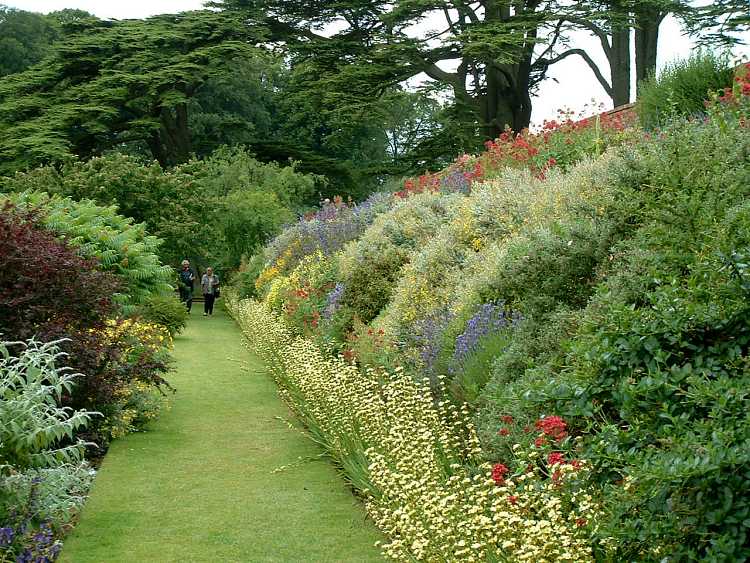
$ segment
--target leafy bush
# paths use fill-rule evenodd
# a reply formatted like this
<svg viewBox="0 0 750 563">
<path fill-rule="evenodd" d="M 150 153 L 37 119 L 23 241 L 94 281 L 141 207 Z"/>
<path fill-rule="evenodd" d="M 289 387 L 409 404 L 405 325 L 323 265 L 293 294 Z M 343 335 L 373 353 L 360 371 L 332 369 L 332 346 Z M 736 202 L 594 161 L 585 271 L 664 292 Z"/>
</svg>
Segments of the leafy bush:
<svg viewBox="0 0 750 563">
<path fill-rule="evenodd" d="M 43 344 L 33 339 L 27 342 L 0 342 L 0 561 L 54 560 L 60 549 L 60 543 L 56 538 L 82 505 L 92 477 L 86 464 L 82 462 L 85 444 L 74 437 L 97 413 L 80 410 L 75 411 L 59 406 L 64 394 L 71 392 L 77 379 L 82 376 L 59 364 L 64 355 L 58 351 L 57 342 Z"/>
<path fill-rule="evenodd" d="M 101 412 L 103 416 L 92 422 L 84 435 L 87 439 L 101 447 L 106 447 L 111 440 L 138 429 L 137 423 L 154 417 L 148 413 L 158 409 L 149 398 L 153 390 L 164 396 L 167 390 L 172 389 L 164 377 L 169 372 L 171 359 L 168 354 L 171 338 L 167 329 L 160 325 L 150 324 L 131 319 L 109 319 L 103 327 L 79 332 L 73 335 L 71 341 L 62 343 L 62 348 L 70 354 L 69 363 L 75 370 L 85 374 L 72 391 L 64 397 L 64 403 L 74 408 L 85 408 Z M 51 331 L 42 335 L 47 339 L 56 338 L 57 332 Z"/>
<path fill-rule="evenodd" d="M 462 199 L 463 195 L 442 196 L 438 194 L 425 193 L 396 203 L 391 210 L 378 216 L 373 223 L 358 240 L 347 246 L 339 258 L 342 282 L 347 288 L 342 301 L 358 319 L 368 323 L 377 316 L 390 301 L 393 288 L 400 277 L 402 267 L 410 261 L 413 255 L 417 254 L 422 246 L 433 237 L 438 229 L 453 216 L 457 202 Z"/>
<path fill-rule="evenodd" d="M 710 53 L 699 52 L 684 60 L 674 62 L 663 69 L 657 77 L 652 77 L 639 85 L 639 98 L 636 106 L 642 125 L 649 129 L 654 129 L 665 125 L 674 118 L 699 116 L 705 114 L 705 101 L 709 99 L 711 92 L 723 91 L 724 87 L 730 87 L 732 83 L 733 70 L 727 58 Z"/>
<path fill-rule="evenodd" d="M 0 215 L 0 331 L 7 337 L 22 339 L 28 338 L 44 326 L 73 327 L 94 326 L 101 322 L 113 309 L 111 298 L 122 286 L 113 274 L 96 270 L 100 264 L 94 259 L 82 259 L 72 247 L 56 238 L 50 233 L 35 227 L 38 217 L 35 213 L 21 210 L 6 201 Z"/>
<path fill-rule="evenodd" d="M 7 475 L 0 474 L 0 557 L 1 561 L 55 561 L 63 543 L 59 539 L 70 525 L 84 503 L 93 478 L 93 472 L 85 462 L 77 465 L 65 464 L 49 468 L 33 469 Z"/>
<path fill-rule="evenodd" d="M 58 341 L 42 344 L 34 340 L 24 343 L 0 342 L 0 470 L 48 467 L 81 460 L 83 450 L 81 442 L 60 445 L 62 438 L 72 441 L 75 431 L 87 425 L 94 413 L 82 410 L 73 411 L 57 406 L 63 395 L 72 391 L 74 381 L 81 374 L 72 374 L 68 368 L 60 368 L 56 365 L 62 355 L 57 350 Z M 9 346 L 22 348 L 13 357 L 8 350 Z"/>
<path fill-rule="evenodd" d="M 143 225 L 134 225 L 131 220 L 117 214 L 114 207 L 101 207 L 89 201 L 76 202 L 67 198 L 51 197 L 43 193 L 24 192 L 10 195 L 8 199 L 21 208 L 37 210 L 37 225 L 58 235 L 85 257 L 98 260 L 99 269 L 116 274 L 123 282 L 123 291 L 115 293 L 113 300 L 122 307 L 125 314 L 132 313 L 136 307 L 154 294 L 171 292 L 170 282 L 173 275 L 172 269 L 161 264 L 157 254 L 160 241 L 146 233 Z"/>
<path fill-rule="evenodd" d="M 256 282 L 261 273 L 265 268 L 265 259 L 262 253 L 254 254 L 249 260 L 243 260 L 234 276 L 231 280 L 229 285 L 237 291 L 240 298 L 258 297 Z"/>
<path fill-rule="evenodd" d="M 750 214 L 746 203 L 750 178 L 747 163 L 750 146 L 748 129 L 711 120 L 704 122 L 673 125 L 657 140 L 640 145 L 630 156 L 619 184 L 620 198 L 631 205 L 633 236 L 616 246 L 604 280 L 588 306 L 566 360 L 555 376 L 545 369 L 539 375 L 547 384 L 523 391 L 530 402 L 553 398 L 552 410 L 577 417 L 575 422 L 592 434 L 586 445 L 607 500 L 607 517 L 601 532 L 615 537 L 618 559 L 674 557 L 678 559 L 741 560 L 748 558 L 748 528 L 744 515 L 750 513 L 750 497 L 741 483 L 748 478 L 748 402 L 745 390 L 750 384 L 747 351 L 750 346 L 750 319 L 743 258 L 750 246 Z"/>
<path fill-rule="evenodd" d="M 188 316 L 185 306 L 173 295 L 154 295 L 147 300 L 144 304 L 140 306 L 137 312 L 138 317 L 142 318 L 146 323 L 154 323 L 166 327 L 172 337 L 179 333 L 185 328 Z"/>
</svg>

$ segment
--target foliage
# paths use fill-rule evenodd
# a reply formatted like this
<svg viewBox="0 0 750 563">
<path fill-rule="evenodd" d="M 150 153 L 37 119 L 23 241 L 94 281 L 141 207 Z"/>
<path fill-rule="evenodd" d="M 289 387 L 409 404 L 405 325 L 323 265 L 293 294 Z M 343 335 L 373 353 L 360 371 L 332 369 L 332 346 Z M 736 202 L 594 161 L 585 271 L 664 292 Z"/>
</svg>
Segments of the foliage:
<svg viewBox="0 0 750 563">
<path fill-rule="evenodd" d="M 0 471 L 7 475 L 9 470 L 16 471 L 29 468 L 48 467 L 81 460 L 82 442 L 70 443 L 76 430 L 87 425 L 95 413 L 84 410 L 72 410 L 57 406 L 64 393 L 70 392 L 76 379 L 81 374 L 71 374 L 67 368 L 56 367 L 61 356 L 57 347 L 60 342 L 41 343 L 31 340 L 26 343 L 15 343 L 5 342 L 0 344 L 0 399 L 0 434 Z M 22 347 L 18 355 L 10 356 L 9 347 Z"/>
<path fill-rule="evenodd" d="M 257 297 L 256 281 L 265 267 L 265 261 L 263 255 L 260 253 L 253 256 L 248 260 L 243 260 L 240 265 L 237 271 L 232 278 L 229 285 L 236 290 L 240 298 Z"/>
<path fill-rule="evenodd" d="M 303 257 L 318 252 L 328 256 L 334 254 L 350 241 L 360 236 L 377 215 L 388 209 L 391 199 L 387 194 L 374 194 L 361 204 L 353 206 L 345 202 L 340 198 L 325 202 L 319 211 L 301 218 L 298 223 L 286 229 L 266 246 L 264 253 L 267 266 L 259 276 L 256 286 L 258 290 L 280 274 L 288 274 L 297 266 Z"/>
<path fill-rule="evenodd" d="M 146 234 L 143 224 L 133 224 L 132 220 L 117 214 L 115 207 L 101 207 L 87 200 L 77 201 L 56 196 L 51 197 L 42 192 L 24 192 L 10 195 L 6 198 L 23 209 L 38 210 L 38 224 L 43 228 L 59 236 L 86 258 L 95 259 L 101 270 L 115 274 L 122 282 L 123 290 L 113 295 L 113 300 L 127 314 L 151 296 L 171 291 L 172 270 L 161 263 L 157 254 L 160 241 L 154 237 Z"/>
<path fill-rule="evenodd" d="M 640 89 L 637 109 L 640 120 L 645 128 L 654 129 L 665 125 L 671 120 L 684 117 L 696 117 L 705 114 L 705 102 L 712 92 L 720 91 L 731 86 L 733 73 L 732 68 L 727 58 L 716 55 L 710 52 L 698 52 L 687 59 L 674 62 L 661 70 L 658 77 L 652 76 Z"/>
<path fill-rule="evenodd" d="M 187 320 L 187 312 L 185 306 L 173 295 L 156 295 L 151 297 L 137 309 L 137 316 L 141 318 L 147 323 L 152 323 L 165 327 L 169 332 L 171 337 L 173 337 L 185 328 Z"/>
<path fill-rule="evenodd" d="M 43 59 L 49 51 L 52 40 L 55 34 L 51 21 L 40 14 L 10 8 L 0 5 L 0 77 L 24 70 Z"/>
<path fill-rule="evenodd" d="M 61 163 L 75 156 L 87 158 L 114 147 L 143 148 L 164 166 L 186 161 L 191 154 L 188 103 L 209 77 L 228 72 L 234 58 L 251 54 L 256 49 L 244 41 L 247 31 L 236 19 L 211 11 L 158 16 L 145 20 L 106 21 L 89 18 L 70 23 L 77 31 L 63 37 L 43 64 L 6 78 L 0 85 L 0 152 L 3 162 L 0 173 L 7 173 L 46 163 Z"/>
<path fill-rule="evenodd" d="M 82 506 L 93 479 L 93 472 L 85 462 L 77 465 L 66 464 L 0 476 L 0 561 L 18 561 L 55 560 L 62 545 L 58 538 L 64 528 L 68 526 Z"/>
<path fill-rule="evenodd" d="M 176 266 L 186 257 L 195 263 L 236 267 L 243 254 L 251 254 L 293 217 L 293 212 L 300 208 L 321 181 L 321 177 L 298 173 L 293 164 L 285 167 L 260 163 L 246 149 L 220 149 L 205 160 L 194 160 L 179 167 L 165 171 L 157 162 L 145 163 L 134 157 L 115 153 L 81 162 L 70 162 L 58 170 L 50 165 L 4 179 L 4 189 L 10 192 L 23 192 L 10 198 L 53 209 L 47 213 L 60 215 L 65 212 L 77 217 L 78 222 L 86 222 L 79 215 L 85 215 L 101 233 L 96 240 L 101 245 L 120 240 L 113 234 L 107 236 L 105 225 L 125 232 L 131 240 L 125 240 L 111 259 L 112 267 L 136 263 L 145 271 L 128 273 L 126 268 L 118 268 L 131 279 L 131 293 L 150 278 L 171 281 L 171 274 L 164 268 L 157 272 L 146 265 L 147 257 L 138 254 L 139 241 L 145 251 L 159 256 L 166 263 Z M 48 192 L 76 200 L 90 199 L 103 206 L 117 205 L 118 212 L 140 224 L 134 226 L 115 214 L 113 209 L 96 209 L 86 202 L 73 203 L 68 199 L 48 198 L 35 192 Z M 52 226 L 66 234 L 64 221 L 56 220 Z M 76 232 L 71 238 L 91 239 L 92 235 Z M 141 231 L 145 228 L 149 234 L 162 239 L 161 245 Z M 140 288 L 134 298 L 139 303 Z M 123 250 L 127 247 L 133 250 L 129 254 Z M 167 291 L 162 282 L 161 291 Z"/>
<path fill-rule="evenodd" d="M 611 115 L 607 113 L 575 119 L 571 111 L 560 110 L 558 119 L 543 122 L 541 131 L 535 132 L 525 129 L 517 133 L 506 130 L 495 139 L 484 142 L 485 151 L 476 156 L 464 154 L 440 171 L 406 179 L 401 190 L 395 193 L 397 197 L 406 198 L 413 194 L 428 191 L 444 193 L 469 193 L 476 184 L 505 175 L 508 168 L 527 170 L 537 179 L 544 180 L 550 171 L 557 169 L 566 170 L 588 157 L 598 157 L 611 147 L 633 142 L 640 134 L 636 124 L 636 115 L 631 111 L 622 111 Z"/>
<path fill-rule="evenodd" d="M 460 196 L 444 197 L 434 194 L 425 194 L 405 201 L 397 202 L 389 212 L 381 214 L 358 240 L 347 246 L 340 257 L 341 279 L 348 289 L 342 302 L 349 307 L 352 313 L 364 322 L 369 322 L 377 316 L 390 301 L 394 284 L 400 277 L 400 271 L 445 222 L 450 221 Z"/>
<path fill-rule="evenodd" d="M 171 338 L 167 329 L 163 326 L 130 319 L 118 320 L 110 319 L 102 327 L 79 332 L 73 335 L 73 342 L 62 344 L 69 353 L 71 367 L 86 375 L 64 400 L 70 407 L 94 409 L 103 415 L 91 424 L 85 436 L 97 445 L 106 447 L 110 440 L 142 428 L 142 424 L 154 417 L 159 408 L 150 397 L 156 390 L 164 400 L 166 391 L 172 389 L 164 377 L 171 367 L 168 349 L 171 345 Z M 51 331 L 43 335 L 50 338 L 58 335 Z"/>
<path fill-rule="evenodd" d="M 623 199 L 630 198 L 639 219 L 633 238 L 619 246 L 613 270 L 592 301 L 568 360 L 570 377 L 550 387 L 558 406 L 569 412 L 601 419 L 589 448 L 602 479 L 626 478 L 626 491 L 610 486 L 610 532 L 616 536 L 621 557 L 645 552 L 655 557 L 665 553 L 684 558 L 741 559 L 747 557 L 747 525 L 731 516 L 750 511 L 750 502 L 741 485 L 747 465 L 747 379 L 747 294 L 742 284 L 742 256 L 750 240 L 746 200 L 748 181 L 747 157 L 750 140 L 747 129 L 714 119 L 702 124 L 678 124 L 664 132 L 660 140 L 639 146 L 622 181 Z"/>
<path fill-rule="evenodd" d="M 112 273 L 98 271 L 98 262 L 94 259 L 85 259 L 79 256 L 73 247 L 57 239 L 50 233 L 33 226 L 39 217 L 32 212 L 24 211 L 6 202 L 0 214 L 0 327 L 5 337 L 24 339 L 30 337 L 41 327 L 51 326 L 68 327 L 93 326 L 103 321 L 107 314 L 113 311 L 112 296 L 122 286 Z"/>
</svg>

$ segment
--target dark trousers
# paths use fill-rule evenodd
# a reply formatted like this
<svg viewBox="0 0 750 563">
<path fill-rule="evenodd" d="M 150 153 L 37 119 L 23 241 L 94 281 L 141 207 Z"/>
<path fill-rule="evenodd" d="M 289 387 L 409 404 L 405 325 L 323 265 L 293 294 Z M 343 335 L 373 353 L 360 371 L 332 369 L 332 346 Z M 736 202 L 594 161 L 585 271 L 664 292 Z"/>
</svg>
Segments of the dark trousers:
<svg viewBox="0 0 750 563">
<path fill-rule="evenodd" d="M 204 312 L 210 315 L 213 313 L 213 308 L 215 300 L 215 296 L 212 294 L 204 294 Z"/>
<path fill-rule="evenodd" d="M 192 305 L 193 298 L 192 295 L 192 290 L 188 288 L 181 287 L 179 288 L 180 296 L 180 301 L 184 302 L 186 306 L 188 312 L 190 312 Z"/>
</svg>

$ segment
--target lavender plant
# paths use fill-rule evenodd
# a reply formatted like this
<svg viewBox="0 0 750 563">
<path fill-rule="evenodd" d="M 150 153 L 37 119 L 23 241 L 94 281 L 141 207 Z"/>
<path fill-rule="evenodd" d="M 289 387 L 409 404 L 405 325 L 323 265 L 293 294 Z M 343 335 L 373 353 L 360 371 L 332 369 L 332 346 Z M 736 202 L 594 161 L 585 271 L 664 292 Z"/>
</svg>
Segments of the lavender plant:
<svg viewBox="0 0 750 563">
<path fill-rule="evenodd" d="M 372 222 L 375 216 L 389 208 L 393 198 L 392 194 L 382 193 L 374 193 L 360 204 L 348 204 L 342 200 L 327 201 L 313 214 L 302 218 L 295 224 L 286 229 L 267 246 L 266 253 L 266 264 L 277 264 L 284 253 L 289 253 L 284 262 L 284 271 L 291 271 L 303 257 L 319 251 L 326 256 L 330 256 L 342 248 L 346 243 L 359 237 Z"/>
<path fill-rule="evenodd" d="M 456 338 L 454 350 L 449 371 L 455 373 L 470 354 L 474 353 L 481 347 L 488 336 L 495 334 L 507 328 L 514 327 L 522 320 L 522 316 L 516 311 L 508 311 L 503 301 L 495 303 L 486 303 L 480 306 L 478 310 L 469 320 L 463 333 Z"/>
<path fill-rule="evenodd" d="M 341 303 L 345 290 L 345 285 L 337 282 L 333 289 L 328 294 L 326 300 L 326 304 L 323 310 L 322 316 L 326 321 L 330 321 L 341 305 Z"/>
</svg>

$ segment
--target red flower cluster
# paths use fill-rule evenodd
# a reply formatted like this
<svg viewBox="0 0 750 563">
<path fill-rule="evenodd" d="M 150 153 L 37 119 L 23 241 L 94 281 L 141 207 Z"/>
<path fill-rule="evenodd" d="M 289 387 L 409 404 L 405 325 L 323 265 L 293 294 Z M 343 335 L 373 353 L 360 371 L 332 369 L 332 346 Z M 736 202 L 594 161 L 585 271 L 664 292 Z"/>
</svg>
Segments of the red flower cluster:
<svg viewBox="0 0 750 563">
<path fill-rule="evenodd" d="M 508 474 L 509 470 L 504 464 L 500 463 L 496 463 L 492 469 L 492 478 L 496 485 L 500 486 L 505 483 L 505 476 Z"/>
<path fill-rule="evenodd" d="M 540 132 L 532 133 L 528 129 L 515 133 L 509 129 L 504 132 L 496 139 L 485 142 L 486 151 L 473 161 L 468 155 L 462 155 L 451 165 L 439 172 L 431 174 L 427 173 L 415 179 L 406 180 L 403 189 L 395 193 L 397 197 L 406 198 L 413 194 L 429 191 L 439 191 L 442 179 L 454 174 L 462 175 L 468 181 L 469 187 L 476 181 L 483 179 L 489 170 L 496 170 L 506 166 L 529 169 L 535 177 L 544 181 L 547 170 L 558 165 L 558 161 L 575 160 L 580 157 L 574 146 L 582 141 L 584 145 L 591 146 L 592 140 L 587 137 L 594 133 L 598 139 L 594 143 L 604 142 L 604 139 L 629 128 L 636 124 L 637 116 L 633 110 L 615 112 L 607 112 L 597 116 L 578 120 L 573 119 L 572 112 L 560 111 L 560 120 L 545 121 Z"/>
<path fill-rule="evenodd" d="M 553 452 L 548 455 L 547 462 L 549 466 L 553 466 L 557 464 L 561 464 L 565 462 L 564 454 L 557 452 Z"/>
<path fill-rule="evenodd" d="M 724 88 L 722 92 L 713 99 L 716 101 L 705 101 L 706 107 L 710 107 L 716 103 L 728 106 L 738 105 L 742 99 L 750 97 L 750 63 L 746 63 L 737 69 L 733 86 Z"/>
<path fill-rule="evenodd" d="M 535 423 L 535 427 L 542 432 L 543 436 L 549 437 L 549 438 L 559 442 L 563 440 L 567 435 L 567 424 L 560 416 L 548 416 L 539 420 Z"/>
</svg>

